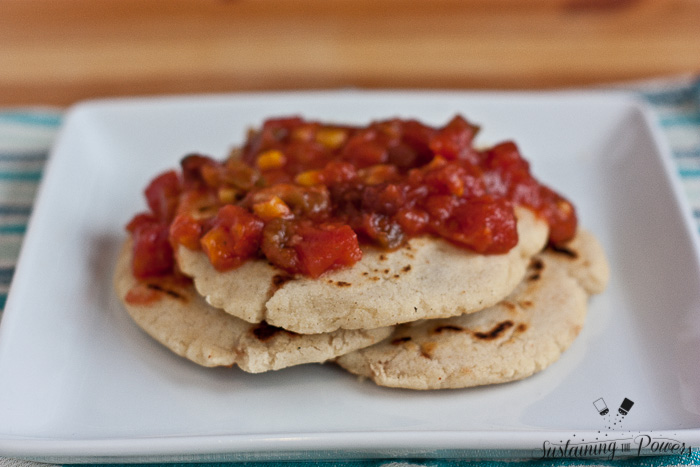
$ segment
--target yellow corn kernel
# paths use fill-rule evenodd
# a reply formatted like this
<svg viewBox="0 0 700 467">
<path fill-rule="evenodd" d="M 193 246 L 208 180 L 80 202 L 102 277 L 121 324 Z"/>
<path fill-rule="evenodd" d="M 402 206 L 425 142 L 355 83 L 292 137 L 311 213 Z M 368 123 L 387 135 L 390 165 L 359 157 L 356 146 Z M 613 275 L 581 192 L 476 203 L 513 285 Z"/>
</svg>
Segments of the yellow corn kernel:
<svg viewBox="0 0 700 467">
<path fill-rule="evenodd" d="M 256 163 L 260 170 L 266 170 L 277 169 L 283 167 L 286 162 L 286 158 L 281 151 L 272 149 L 259 154 Z"/>
<path fill-rule="evenodd" d="M 316 136 L 316 141 L 320 143 L 326 147 L 330 149 L 335 149 L 344 143 L 347 137 L 347 133 L 344 129 L 326 128 L 322 128 L 317 131 Z"/>
<path fill-rule="evenodd" d="M 396 176 L 396 170 L 393 166 L 380 164 L 361 169 L 358 173 L 366 185 L 376 185 L 384 182 Z"/>
<path fill-rule="evenodd" d="M 253 212 L 259 217 L 265 221 L 276 218 L 287 217 L 292 213 L 284 201 L 277 196 L 273 196 L 268 201 L 257 203 L 253 205 Z"/>
<path fill-rule="evenodd" d="M 234 188 L 223 186 L 218 189 L 218 197 L 220 202 L 226 204 L 231 204 L 235 203 L 237 199 L 238 191 Z"/>
<path fill-rule="evenodd" d="M 428 164 L 424 166 L 424 168 L 430 170 L 435 169 L 441 167 L 445 165 L 446 161 L 442 156 L 438 155 L 437 155 L 433 157 L 433 158 Z"/>
<path fill-rule="evenodd" d="M 322 177 L 320 171 L 316 170 L 311 170 L 298 174 L 295 178 L 295 182 L 302 186 L 308 187 L 320 184 L 322 181 Z"/>
</svg>

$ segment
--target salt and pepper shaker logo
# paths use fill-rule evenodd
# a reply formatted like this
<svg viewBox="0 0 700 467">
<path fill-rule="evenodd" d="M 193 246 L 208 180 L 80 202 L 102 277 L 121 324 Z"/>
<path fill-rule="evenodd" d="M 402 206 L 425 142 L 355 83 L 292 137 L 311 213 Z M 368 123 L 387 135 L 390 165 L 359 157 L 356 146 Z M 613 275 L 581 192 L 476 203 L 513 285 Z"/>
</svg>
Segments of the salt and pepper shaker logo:
<svg viewBox="0 0 700 467">
<path fill-rule="evenodd" d="M 609 410 L 603 398 L 600 398 L 593 402 L 594 406 L 601 416 L 602 415 L 606 415 L 609 411 Z"/>
<path fill-rule="evenodd" d="M 618 410 L 619 414 L 623 415 L 623 416 L 627 415 L 631 408 L 634 404 L 634 402 L 627 398 L 625 398 L 621 404 Z"/>
</svg>

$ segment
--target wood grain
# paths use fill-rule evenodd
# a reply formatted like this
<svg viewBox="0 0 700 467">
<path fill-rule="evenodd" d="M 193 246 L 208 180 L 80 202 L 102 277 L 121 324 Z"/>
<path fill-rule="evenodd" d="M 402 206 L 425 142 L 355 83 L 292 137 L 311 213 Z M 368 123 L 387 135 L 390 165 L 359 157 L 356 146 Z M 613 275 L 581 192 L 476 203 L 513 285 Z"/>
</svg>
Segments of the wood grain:
<svg viewBox="0 0 700 467">
<path fill-rule="evenodd" d="M 700 2 L 693 0 L 380 0 L 273 1 L 269 0 L 5 0 L 0 3 L 0 105 L 48 104 L 67 105 L 82 99 L 110 96 L 280 89 L 320 89 L 344 87 L 403 88 L 541 89 L 606 83 L 688 73 L 700 73 Z"/>
</svg>

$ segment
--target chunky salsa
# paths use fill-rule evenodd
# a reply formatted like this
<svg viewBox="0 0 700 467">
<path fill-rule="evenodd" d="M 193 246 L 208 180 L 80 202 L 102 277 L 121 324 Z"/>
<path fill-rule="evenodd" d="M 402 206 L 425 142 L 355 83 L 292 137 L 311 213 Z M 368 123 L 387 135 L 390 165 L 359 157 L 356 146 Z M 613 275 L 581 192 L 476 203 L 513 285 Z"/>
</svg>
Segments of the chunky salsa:
<svg viewBox="0 0 700 467">
<path fill-rule="evenodd" d="M 433 235 L 484 255 L 508 252 L 518 242 L 514 205 L 530 208 L 549 223 L 551 244 L 571 239 L 577 226 L 574 207 L 561 196 L 536 181 L 514 142 L 504 142 L 487 149 L 476 149 L 472 142 L 479 128 L 457 115 L 443 127 L 432 127 L 414 120 L 395 119 L 375 122 L 365 127 L 326 124 L 297 118 L 268 119 L 259 130 L 250 132 L 244 145 L 222 162 L 196 153 L 182 158 L 180 169 L 166 172 L 153 179 L 145 191 L 149 211 L 136 215 L 126 227 L 133 237 L 133 274 L 140 279 L 170 275 L 176 268 L 172 252 L 179 246 L 203 251 L 217 270 L 230 270 L 253 258 L 262 258 L 290 273 L 318 277 L 327 271 L 354 265 L 362 256 L 360 245 L 365 243 L 396 250 L 414 236 Z"/>
</svg>

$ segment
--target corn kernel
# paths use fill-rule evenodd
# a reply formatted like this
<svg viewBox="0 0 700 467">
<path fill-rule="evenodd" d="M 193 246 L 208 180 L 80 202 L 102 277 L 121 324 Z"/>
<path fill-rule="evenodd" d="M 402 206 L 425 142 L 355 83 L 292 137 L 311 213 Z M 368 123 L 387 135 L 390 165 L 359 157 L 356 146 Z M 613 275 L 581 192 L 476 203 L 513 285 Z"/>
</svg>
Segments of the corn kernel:
<svg viewBox="0 0 700 467">
<path fill-rule="evenodd" d="M 316 170 L 311 170 L 298 174 L 295 178 L 295 182 L 300 185 L 307 187 L 320 184 L 322 181 L 322 177 L 320 171 Z"/>
<path fill-rule="evenodd" d="M 259 155 L 256 162 L 259 169 L 263 170 L 267 170 L 276 169 L 283 167 L 286 162 L 286 159 L 284 155 L 281 151 L 272 149 L 264 152 Z"/>
<path fill-rule="evenodd" d="M 322 128 L 317 131 L 316 136 L 316 141 L 320 143 L 326 147 L 330 149 L 335 149 L 344 143 L 347 137 L 347 132 L 341 129 L 327 128 Z"/>
<path fill-rule="evenodd" d="M 376 185 L 387 181 L 396 176 L 396 170 L 394 166 L 379 164 L 359 170 L 359 174 L 365 184 L 370 185 Z"/>
<path fill-rule="evenodd" d="M 229 187 L 223 186 L 218 189 L 218 197 L 220 202 L 226 204 L 233 204 L 236 200 L 238 193 L 237 189 Z"/>
<path fill-rule="evenodd" d="M 265 221 L 276 218 L 287 217 L 291 214 L 289 207 L 277 195 L 264 202 L 253 204 L 253 212 L 259 217 Z"/>
<path fill-rule="evenodd" d="M 424 166 L 426 169 L 430 170 L 439 168 L 445 165 L 446 161 L 442 156 L 438 155 L 437 155 L 433 157 L 433 158 L 428 164 Z"/>
</svg>

